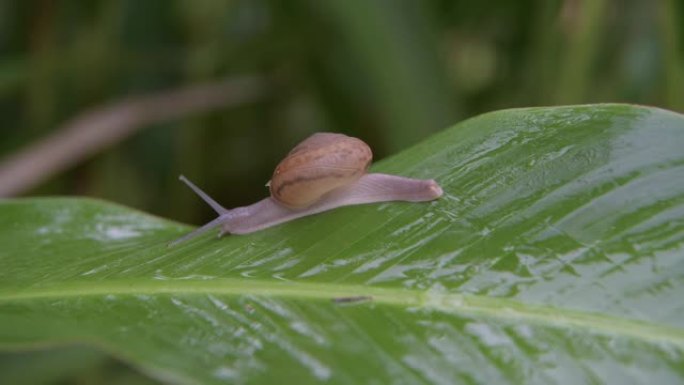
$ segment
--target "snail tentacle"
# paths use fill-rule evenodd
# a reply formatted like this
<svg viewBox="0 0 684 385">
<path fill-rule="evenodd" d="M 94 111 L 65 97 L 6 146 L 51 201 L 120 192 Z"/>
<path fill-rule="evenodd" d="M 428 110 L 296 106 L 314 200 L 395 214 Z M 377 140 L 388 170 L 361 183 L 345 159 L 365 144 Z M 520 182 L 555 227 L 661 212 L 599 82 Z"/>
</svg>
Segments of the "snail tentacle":
<svg viewBox="0 0 684 385">
<path fill-rule="evenodd" d="M 187 234 L 169 243 L 168 246 L 171 247 L 181 243 L 185 242 L 194 238 L 201 235 L 209 230 L 210 230 L 221 225 L 225 219 L 223 216 L 220 216 L 215 219 L 198 228 Z"/>
<path fill-rule="evenodd" d="M 186 184 L 190 188 L 203 200 L 213 208 L 217 212 L 220 216 L 230 210 L 228 210 L 218 203 L 212 198 L 183 175 L 179 175 L 179 180 Z"/>
<path fill-rule="evenodd" d="M 198 228 L 182 237 L 171 242 L 168 246 L 173 246 L 199 236 L 207 231 L 219 226 L 226 221 L 230 217 L 234 215 L 233 210 L 229 210 L 225 208 L 218 203 L 206 193 L 183 175 L 179 175 L 179 179 L 191 189 L 203 200 L 215 210 L 219 215 L 219 217 Z"/>
</svg>

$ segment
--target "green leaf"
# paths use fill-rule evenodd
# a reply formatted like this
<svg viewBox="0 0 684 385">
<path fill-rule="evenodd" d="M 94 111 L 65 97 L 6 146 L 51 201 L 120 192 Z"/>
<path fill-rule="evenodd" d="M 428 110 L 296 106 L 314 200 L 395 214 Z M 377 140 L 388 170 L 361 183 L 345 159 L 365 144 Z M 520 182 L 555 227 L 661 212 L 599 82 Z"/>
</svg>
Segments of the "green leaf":
<svg viewBox="0 0 684 385">
<path fill-rule="evenodd" d="M 171 249 L 166 244 L 190 228 L 119 206 L 94 200 L 60 198 L 11 200 L 0 203 L 0 345 L 9 348 L 75 342 L 91 343 L 161 379 L 181 383 L 312 383 L 324 380 L 336 384 L 385 383 L 539 383 L 681 383 L 684 379 L 684 116 L 658 109 L 623 105 L 592 105 L 499 111 L 468 120 L 374 166 L 374 170 L 437 179 L 446 192 L 440 200 L 427 204 L 391 203 L 350 207 L 306 218 L 246 236 L 204 237 Z"/>
</svg>

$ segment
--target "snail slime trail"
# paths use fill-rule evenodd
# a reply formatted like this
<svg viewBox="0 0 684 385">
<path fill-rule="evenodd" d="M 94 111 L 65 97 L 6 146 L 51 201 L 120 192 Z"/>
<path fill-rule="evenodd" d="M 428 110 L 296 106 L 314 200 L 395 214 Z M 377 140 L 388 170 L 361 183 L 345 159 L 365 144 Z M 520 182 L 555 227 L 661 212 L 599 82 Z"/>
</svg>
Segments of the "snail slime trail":
<svg viewBox="0 0 684 385">
<path fill-rule="evenodd" d="M 295 219 L 345 206 L 392 201 L 424 202 L 438 199 L 443 192 L 440 186 L 432 179 L 425 180 L 380 173 L 366 173 L 372 161 L 372 153 L 368 145 L 359 139 L 336 133 L 316 133 L 294 147 L 276 167 L 269 183 L 270 197 L 264 199 L 251 205 L 232 209 L 224 208 L 188 179 L 181 175 L 180 179 L 217 212 L 217 218 L 169 244 L 173 246 L 193 238 L 215 227 L 221 227 L 220 236 L 227 233 L 234 234 L 247 234 Z"/>
</svg>

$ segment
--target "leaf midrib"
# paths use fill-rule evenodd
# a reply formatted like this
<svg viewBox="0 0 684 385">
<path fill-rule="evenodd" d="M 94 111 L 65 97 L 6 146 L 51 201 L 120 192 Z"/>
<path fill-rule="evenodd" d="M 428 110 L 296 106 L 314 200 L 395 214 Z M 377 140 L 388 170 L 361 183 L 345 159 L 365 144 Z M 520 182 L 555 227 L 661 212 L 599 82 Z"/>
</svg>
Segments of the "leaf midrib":
<svg viewBox="0 0 684 385">
<path fill-rule="evenodd" d="M 54 284 L 17 290 L 0 289 L 0 303 L 17 302 L 56 298 L 60 299 L 115 295 L 218 295 L 241 296 L 245 295 L 264 296 L 279 298 L 332 301 L 341 298 L 362 297 L 371 299 L 357 304 L 363 306 L 368 303 L 409 308 L 413 310 L 431 310 L 461 315 L 471 315 L 489 317 L 511 322 L 524 321 L 543 326 L 559 328 L 569 327 L 578 328 L 603 335 L 628 337 L 652 343 L 668 343 L 684 349 L 684 329 L 668 325 L 640 320 L 628 319 L 600 313 L 563 308 L 540 304 L 531 304 L 512 299 L 478 295 L 367 286 L 305 282 L 277 282 L 253 279 L 249 280 L 223 278 L 206 280 L 170 279 L 146 281 L 131 279 L 124 280 L 86 281 Z"/>
</svg>

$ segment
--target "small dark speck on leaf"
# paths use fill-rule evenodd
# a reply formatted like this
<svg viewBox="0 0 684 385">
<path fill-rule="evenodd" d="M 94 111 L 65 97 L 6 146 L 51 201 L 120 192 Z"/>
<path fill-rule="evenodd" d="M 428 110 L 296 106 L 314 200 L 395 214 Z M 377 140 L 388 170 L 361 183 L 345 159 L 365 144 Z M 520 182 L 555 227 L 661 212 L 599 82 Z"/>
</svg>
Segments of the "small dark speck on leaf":
<svg viewBox="0 0 684 385">
<path fill-rule="evenodd" d="M 347 297 L 337 297 L 332 299 L 333 302 L 337 304 L 345 304 L 361 302 L 370 301 L 372 300 L 372 296 L 351 296 Z"/>
</svg>

